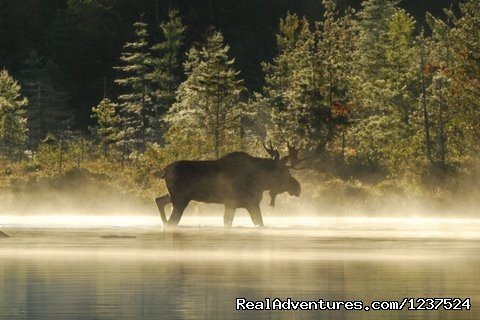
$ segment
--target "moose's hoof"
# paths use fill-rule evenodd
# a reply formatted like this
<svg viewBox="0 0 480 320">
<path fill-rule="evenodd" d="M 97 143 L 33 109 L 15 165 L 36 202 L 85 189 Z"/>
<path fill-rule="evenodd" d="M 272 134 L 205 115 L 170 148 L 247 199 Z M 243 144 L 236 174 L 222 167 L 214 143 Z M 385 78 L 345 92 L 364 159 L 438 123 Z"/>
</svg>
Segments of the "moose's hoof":
<svg viewBox="0 0 480 320">
<path fill-rule="evenodd" d="M 172 228 L 178 227 L 178 222 L 166 222 L 168 223 L 164 224 L 165 227 Z"/>
</svg>

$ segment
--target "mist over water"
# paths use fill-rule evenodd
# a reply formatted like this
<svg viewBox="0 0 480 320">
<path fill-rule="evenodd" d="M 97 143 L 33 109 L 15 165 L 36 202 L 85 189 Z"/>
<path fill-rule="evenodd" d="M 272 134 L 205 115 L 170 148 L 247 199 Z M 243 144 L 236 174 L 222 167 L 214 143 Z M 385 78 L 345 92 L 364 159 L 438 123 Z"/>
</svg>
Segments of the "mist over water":
<svg viewBox="0 0 480 320">
<path fill-rule="evenodd" d="M 188 214 L 177 228 L 163 228 L 160 218 L 154 215 L 111 216 L 59 215 L 26 216 L 10 215 L 0 217 L 0 227 L 10 238 L 0 238 L 0 319 L 221 319 L 366 319 L 409 318 L 475 319 L 479 317 L 480 283 L 478 272 L 480 265 L 480 219 L 411 217 L 405 218 L 373 217 L 285 217 L 265 216 L 266 228 L 254 228 L 247 214 L 239 212 L 231 229 L 222 228 L 222 215 L 202 216 Z M 254 301 L 277 297 L 304 300 L 362 300 L 367 303 L 373 300 L 400 300 L 406 297 L 471 297 L 473 309 L 469 311 L 281 311 L 235 311 L 235 300 L 238 296 Z"/>
</svg>

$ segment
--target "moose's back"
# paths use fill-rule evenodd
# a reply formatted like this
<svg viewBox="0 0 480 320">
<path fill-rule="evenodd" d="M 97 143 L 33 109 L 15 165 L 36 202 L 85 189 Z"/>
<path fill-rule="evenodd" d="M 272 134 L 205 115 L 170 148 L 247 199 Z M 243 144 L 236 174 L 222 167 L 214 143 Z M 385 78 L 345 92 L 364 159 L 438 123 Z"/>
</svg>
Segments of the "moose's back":
<svg viewBox="0 0 480 320">
<path fill-rule="evenodd" d="M 170 194 L 174 198 L 181 198 L 187 201 L 193 200 L 197 201 L 215 203 L 232 203 L 240 205 L 245 202 L 261 196 L 262 192 L 260 184 L 258 183 L 259 171 L 258 165 L 256 159 L 245 153 L 239 152 L 235 152 L 217 160 L 195 161 L 188 161 L 184 160 L 172 163 L 165 168 L 165 181 Z"/>
</svg>

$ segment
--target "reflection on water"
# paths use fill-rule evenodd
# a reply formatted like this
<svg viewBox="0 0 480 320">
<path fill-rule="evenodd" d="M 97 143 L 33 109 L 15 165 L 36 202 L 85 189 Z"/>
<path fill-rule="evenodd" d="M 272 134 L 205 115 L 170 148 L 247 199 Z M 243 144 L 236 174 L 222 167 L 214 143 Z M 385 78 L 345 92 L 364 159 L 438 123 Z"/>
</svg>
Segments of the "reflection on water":
<svg viewBox="0 0 480 320">
<path fill-rule="evenodd" d="M 282 319 L 479 319 L 480 301 L 480 220 L 344 218 L 266 219 L 267 229 L 250 228 L 251 222 L 247 219 L 238 219 L 237 228 L 227 229 L 220 227 L 221 218 L 195 218 L 182 220 L 183 228 L 164 230 L 156 217 L 12 217 L 0 217 L 0 229 L 11 236 L 0 240 L 0 319 Z M 236 297 L 259 301 L 269 297 L 315 300 L 400 300 L 404 297 L 471 297 L 473 309 L 469 311 L 280 311 L 235 311 Z"/>
</svg>

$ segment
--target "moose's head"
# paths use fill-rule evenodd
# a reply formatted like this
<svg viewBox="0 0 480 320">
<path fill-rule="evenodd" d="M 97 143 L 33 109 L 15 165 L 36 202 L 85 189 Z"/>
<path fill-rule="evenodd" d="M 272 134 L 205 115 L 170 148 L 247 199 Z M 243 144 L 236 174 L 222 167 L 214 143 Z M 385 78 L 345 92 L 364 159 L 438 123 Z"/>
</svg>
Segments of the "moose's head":
<svg viewBox="0 0 480 320">
<path fill-rule="evenodd" d="M 269 193 L 271 198 L 270 205 L 272 208 L 275 204 L 275 199 L 277 195 L 286 192 L 293 196 L 300 196 L 301 191 L 301 187 L 298 181 L 290 175 L 289 169 L 296 169 L 296 166 L 303 161 L 298 158 L 299 149 L 287 143 L 289 152 L 287 156 L 281 158 L 278 150 L 274 149 L 270 140 L 269 147 L 264 144 L 263 145 L 265 149 L 269 154 L 274 162 L 272 163 L 274 173 L 272 176 L 269 187 Z"/>
</svg>

